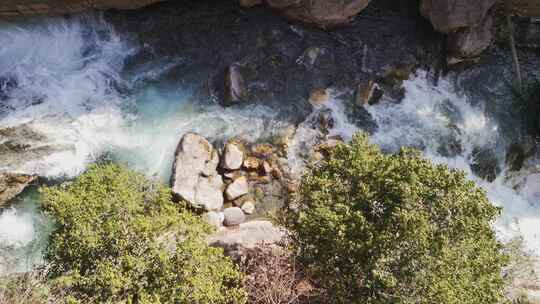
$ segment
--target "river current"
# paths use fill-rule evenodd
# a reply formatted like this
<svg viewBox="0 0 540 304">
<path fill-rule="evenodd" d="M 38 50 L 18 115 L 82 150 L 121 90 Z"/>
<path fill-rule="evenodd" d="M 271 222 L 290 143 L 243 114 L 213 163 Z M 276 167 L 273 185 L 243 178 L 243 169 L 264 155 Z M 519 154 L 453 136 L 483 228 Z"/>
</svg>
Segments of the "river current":
<svg viewBox="0 0 540 304">
<path fill-rule="evenodd" d="M 145 63 L 135 70 L 125 71 L 125 62 L 139 51 L 142 46 L 132 44 L 99 16 L 42 19 L 13 23 L 0 23 L 0 169 L 35 174 L 53 179 L 70 178 L 82 172 L 87 165 L 105 157 L 121 162 L 165 182 L 169 179 L 174 150 L 182 133 L 194 131 L 215 141 L 237 136 L 252 141 L 267 137 L 293 126 L 297 128 L 289 156 L 294 171 L 300 174 L 303 166 L 301 150 L 313 143 L 318 135 L 306 121 L 296 126 L 268 106 L 248 104 L 224 109 L 215 102 L 197 100 L 191 89 L 162 79 L 162 75 L 185 59 L 173 58 Z M 419 71 L 404 83 L 406 98 L 399 104 L 384 99 L 368 109 L 379 127 L 370 139 L 387 151 L 395 151 L 404 146 L 420 147 L 428 159 L 463 170 L 485 190 L 494 204 L 503 207 L 502 217 L 494 225 L 501 238 L 523 236 L 527 248 L 540 255 L 540 170 L 532 158 L 520 172 L 510 174 L 503 169 L 492 183 L 473 175 L 471 170 L 478 148 L 497 151 L 500 134 L 497 121 L 489 117 L 447 79 L 441 79 L 436 87 L 429 79 L 426 72 Z M 0 213 L 0 261 L 10 261 L 0 268 L 1 272 L 26 270 L 41 261 L 41 251 L 51 224 L 38 209 L 39 195 L 32 189 L 20 198 L 18 203 Z M 335 122 L 329 133 L 348 139 L 359 129 L 348 120 L 343 102 L 337 95 L 325 108 L 330 111 Z M 450 156 L 440 150 L 450 142 L 458 142 L 462 149 Z M 24 147 L 22 154 L 16 147 Z"/>
</svg>

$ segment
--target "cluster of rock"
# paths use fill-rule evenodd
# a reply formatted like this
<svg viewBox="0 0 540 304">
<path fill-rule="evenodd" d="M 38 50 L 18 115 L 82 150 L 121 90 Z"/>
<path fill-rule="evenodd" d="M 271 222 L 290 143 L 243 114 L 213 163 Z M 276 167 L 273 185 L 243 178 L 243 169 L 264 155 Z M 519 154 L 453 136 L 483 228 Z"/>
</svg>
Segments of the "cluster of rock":
<svg viewBox="0 0 540 304">
<path fill-rule="evenodd" d="M 493 43 L 494 23 L 490 11 L 497 1 L 493 0 L 479 0 L 475 1 L 465 0 L 421 0 L 419 9 L 422 15 L 430 20 L 435 30 L 447 35 L 449 52 L 449 63 L 477 57 Z M 337 1 L 315 0 L 267 0 L 263 1 L 268 7 L 278 12 L 293 21 L 316 25 L 324 27 L 340 25 L 348 23 L 370 4 L 371 0 L 355 0 Z M 240 0 L 240 6 L 249 7 L 259 4 L 264 4 L 262 0 Z M 534 3 L 526 0 L 521 2 Z"/>
<path fill-rule="evenodd" d="M 256 144 L 249 147 L 236 140 L 231 140 L 225 143 L 221 153 L 206 138 L 194 133 L 187 133 L 182 138 L 176 150 L 171 183 L 173 192 L 178 198 L 189 203 L 191 207 L 204 211 L 207 221 L 215 226 L 234 226 L 242 224 L 248 216 L 256 213 L 257 205 L 265 198 L 257 197 L 256 193 L 268 185 L 281 186 L 282 174 L 273 146 L 266 144 Z M 271 195 L 271 191 L 262 191 L 262 196 Z"/>
</svg>

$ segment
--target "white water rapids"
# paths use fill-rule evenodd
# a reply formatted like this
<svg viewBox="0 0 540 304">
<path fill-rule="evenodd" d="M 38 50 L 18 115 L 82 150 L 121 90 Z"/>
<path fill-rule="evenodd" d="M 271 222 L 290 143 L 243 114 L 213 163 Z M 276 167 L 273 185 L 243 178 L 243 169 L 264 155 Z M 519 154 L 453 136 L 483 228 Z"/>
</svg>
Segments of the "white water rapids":
<svg viewBox="0 0 540 304">
<path fill-rule="evenodd" d="M 0 95 L 0 153 L 0 170 L 34 173 L 49 177 L 76 176 L 87 166 L 105 154 L 144 172 L 168 181 L 174 149 L 181 135 L 188 131 L 195 131 L 214 140 L 238 136 L 253 141 L 289 126 L 272 109 L 258 105 L 224 109 L 217 105 L 202 105 L 191 98 L 190 92 L 170 84 L 144 83 L 148 79 L 157 80 L 160 74 L 175 65 L 175 61 L 150 64 L 151 68 L 136 75 L 123 75 L 124 61 L 137 52 L 137 47 L 131 46 L 99 18 L 82 17 L 67 19 L 50 19 L 34 23 L 16 24 L 0 23 L 0 84 L 5 96 Z M 522 234 L 529 248 L 540 254 L 540 239 L 537 233 L 540 222 L 540 173 L 525 172 L 509 182 L 502 173 L 492 184 L 473 176 L 470 169 L 474 147 L 496 148 L 497 124 L 467 102 L 467 98 L 458 94 L 450 83 L 444 79 L 434 88 L 421 72 L 405 83 L 406 97 L 400 105 L 385 101 L 368 109 L 380 127 L 371 139 L 386 150 L 397 150 L 401 145 L 422 147 L 427 158 L 464 170 L 487 191 L 491 200 L 505 210 L 496 226 L 502 238 Z M 25 255 L 14 268 L 19 270 L 38 260 L 46 223 L 31 203 L 23 203 L 0 214 L 0 249 L 4 259 L 8 260 Z M 350 138 L 358 129 L 347 121 L 343 104 L 337 99 L 327 105 L 332 111 L 336 123 L 330 133 Z M 456 157 L 442 157 L 437 148 L 451 137 L 460 142 L 463 150 Z M 317 134 L 301 123 L 294 139 L 293 146 L 309 145 Z M 25 146 L 25 153 L 14 153 L 1 147 L 15 147 Z M 302 160 L 291 155 L 293 165 L 301 166 Z M 29 201 L 39 199 L 30 195 Z"/>
</svg>

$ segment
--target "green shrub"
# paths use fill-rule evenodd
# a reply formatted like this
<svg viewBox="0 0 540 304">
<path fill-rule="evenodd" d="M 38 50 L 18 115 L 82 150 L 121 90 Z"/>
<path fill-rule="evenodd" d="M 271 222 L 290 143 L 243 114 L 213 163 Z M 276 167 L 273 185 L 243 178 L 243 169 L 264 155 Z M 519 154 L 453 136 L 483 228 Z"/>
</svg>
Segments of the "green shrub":
<svg viewBox="0 0 540 304">
<path fill-rule="evenodd" d="M 212 229 L 198 217 L 171 201 L 170 189 L 149 181 L 143 176 L 117 165 L 109 164 L 92 167 L 73 182 L 42 189 L 44 210 L 57 221 L 46 252 L 52 275 L 60 285 L 72 291 L 75 298 L 82 303 L 95 302 L 106 303 L 245 303 L 245 292 L 240 288 L 241 274 L 231 261 L 223 255 L 222 250 L 207 246 L 205 238 Z"/>
<path fill-rule="evenodd" d="M 370 145 L 365 134 L 356 135 L 351 144 L 342 144 L 332 151 L 327 161 L 315 168 L 303 178 L 299 191 L 297 211 L 291 215 L 289 224 L 297 244 L 301 261 L 328 290 L 333 303 L 446 303 L 500 303 L 504 295 L 503 267 L 508 260 L 490 225 L 501 211 L 489 202 L 484 192 L 467 179 L 463 172 L 448 169 L 445 165 L 434 165 L 414 151 L 406 149 L 395 155 L 383 155 L 375 145 Z"/>
</svg>

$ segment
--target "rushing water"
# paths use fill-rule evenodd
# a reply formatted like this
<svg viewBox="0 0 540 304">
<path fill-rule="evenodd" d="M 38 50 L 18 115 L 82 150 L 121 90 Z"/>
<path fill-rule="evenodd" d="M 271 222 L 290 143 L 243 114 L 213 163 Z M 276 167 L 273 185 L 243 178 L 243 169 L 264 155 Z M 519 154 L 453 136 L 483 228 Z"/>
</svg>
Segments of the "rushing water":
<svg viewBox="0 0 540 304">
<path fill-rule="evenodd" d="M 181 135 L 188 131 L 195 131 L 214 140 L 238 136 L 253 141 L 290 127 L 290 123 L 267 106 L 253 105 L 225 109 L 211 102 L 199 102 L 189 90 L 161 80 L 160 75 L 182 61 L 178 59 L 150 62 L 127 74 L 124 70 L 125 61 L 138 52 L 138 47 L 131 45 L 102 20 L 94 17 L 78 17 L 69 19 L 50 19 L 18 24 L 0 24 L 0 153 L 0 169 L 38 174 L 49 177 L 68 177 L 77 175 L 89 164 L 105 155 L 167 181 L 169 176 L 174 149 Z M 471 106 L 466 97 L 457 93 L 449 81 L 443 79 L 436 88 L 431 84 L 424 73 L 420 72 L 405 83 L 406 97 L 400 105 L 385 100 L 369 109 L 379 127 L 371 139 L 387 151 L 394 151 L 403 146 L 420 147 L 430 159 L 465 171 L 486 190 L 494 203 L 505 208 L 496 228 L 503 238 L 523 234 L 529 247 L 540 254 L 540 239 L 536 234 L 540 219 L 540 208 L 536 208 L 540 195 L 540 173 L 534 173 L 534 168 L 508 179 L 504 172 L 492 183 L 476 178 L 470 169 L 476 148 L 500 150 L 497 121 L 487 118 L 482 109 Z M 4 260 L 18 259 L 16 271 L 39 261 L 39 253 L 50 225 L 36 207 L 37 194 L 30 192 L 12 209 L 4 210 L 0 217 L 0 248 L 6 248 L 1 254 Z M 307 122 L 299 125 L 291 147 L 290 164 L 298 173 L 303 164 L 302 151 L 315 143 L 320 134 Z M 343 102 L 336 98 L 326 106 L 332 113 L 335 123 L 330 134 L 350 138 L 358 129 L 347 120 Z M 449 143 L 458 143 L 460 149 L 449 154 Z"/>
</svg>

